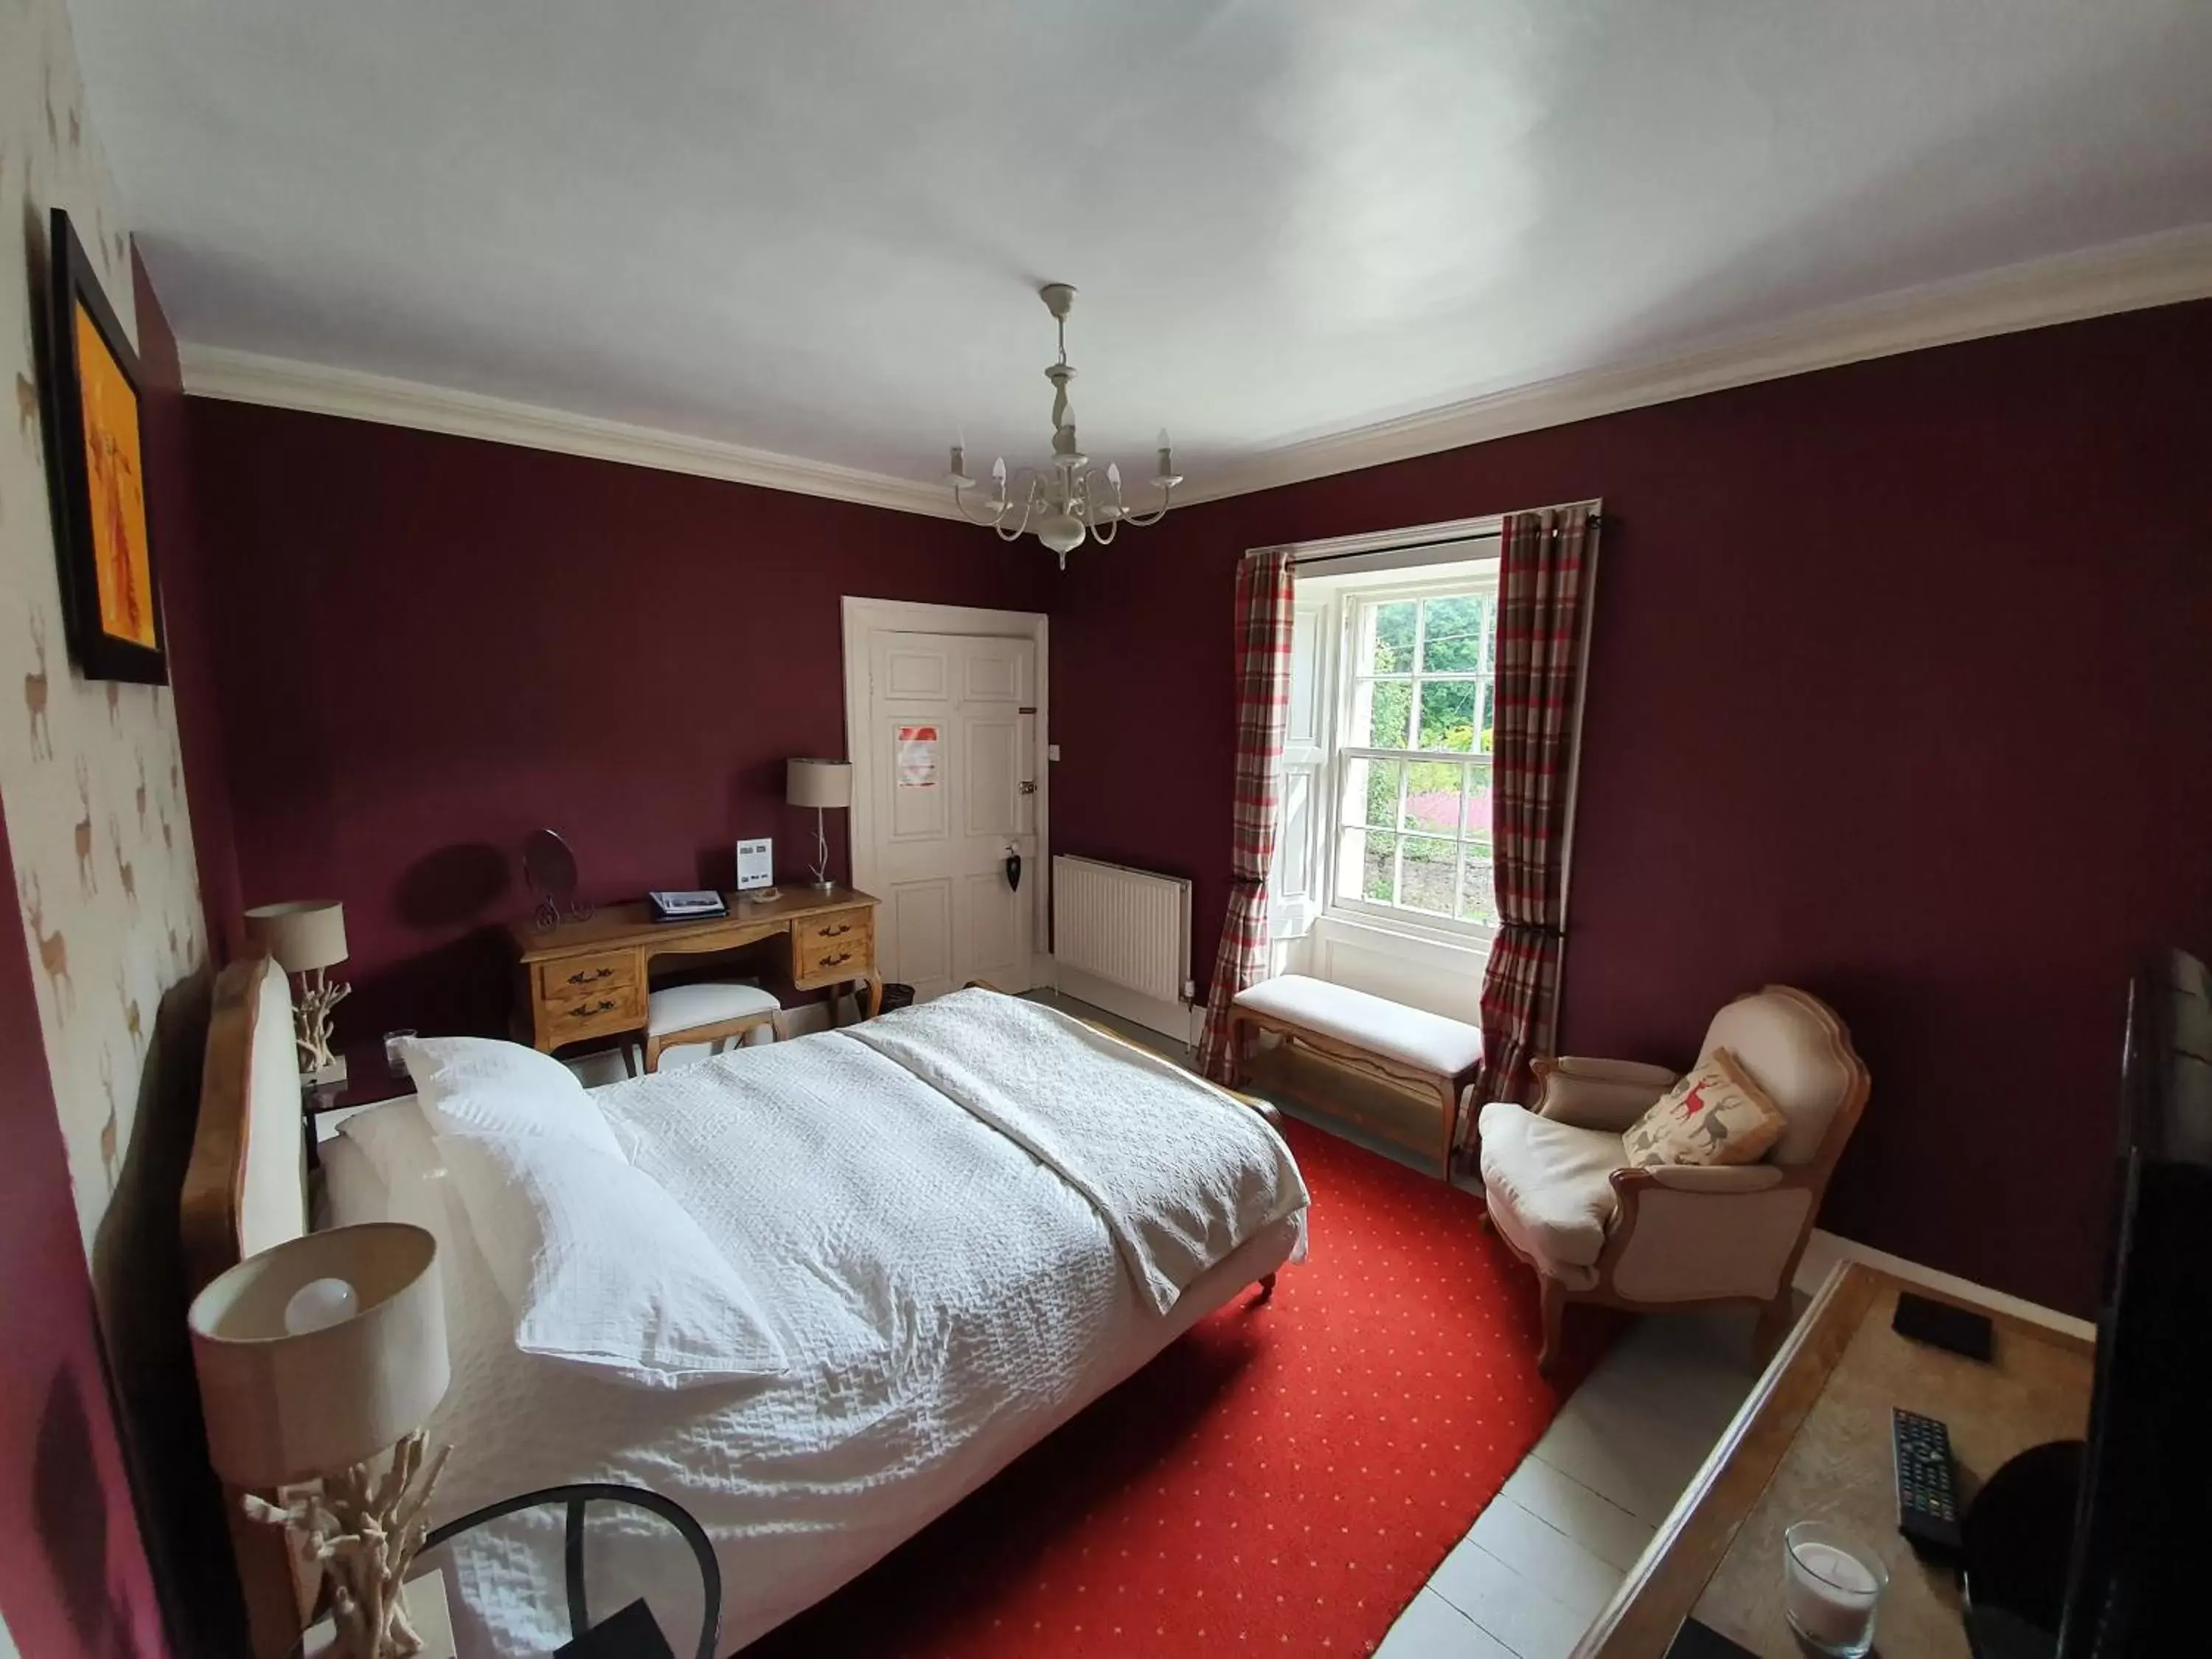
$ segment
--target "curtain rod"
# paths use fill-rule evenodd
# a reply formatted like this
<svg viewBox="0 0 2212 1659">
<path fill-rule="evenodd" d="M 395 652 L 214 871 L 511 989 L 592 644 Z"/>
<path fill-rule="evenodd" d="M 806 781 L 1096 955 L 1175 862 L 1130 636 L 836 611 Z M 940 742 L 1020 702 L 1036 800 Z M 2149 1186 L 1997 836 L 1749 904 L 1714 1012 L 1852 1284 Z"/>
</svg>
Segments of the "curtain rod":
<svg viewBox="0 0 2212 1659">
<path fill-rule="evenodd" d="M 1385 548 L 1317 556 L 1293 556 L 1293 562 L 1301 568 L 1346 560 L 1371 559 L 1383 554 L 1406 554 L 1436 549 L 1499 541 L 1503 537 L 1500 530 L 1472 532 L 1440 541 L 1400 544 Z"/>
<path fill-rule="evenodd" d="M 1381 549 L 1369 549 L 1341 553 L 1305 556 L 1293 556 L 1293 562 L 1303 568 L 1345 560 L 1372 558 L 1382 553 L 1400 554 L 1501 540 L 1503 533 L 1502 528 L 1469 532 L 1436 541 L 1407 543 Z M 1586 514 L 1586 524 L 1601 525 L 1604 516 L 1601 511 Z"/>
</svg>

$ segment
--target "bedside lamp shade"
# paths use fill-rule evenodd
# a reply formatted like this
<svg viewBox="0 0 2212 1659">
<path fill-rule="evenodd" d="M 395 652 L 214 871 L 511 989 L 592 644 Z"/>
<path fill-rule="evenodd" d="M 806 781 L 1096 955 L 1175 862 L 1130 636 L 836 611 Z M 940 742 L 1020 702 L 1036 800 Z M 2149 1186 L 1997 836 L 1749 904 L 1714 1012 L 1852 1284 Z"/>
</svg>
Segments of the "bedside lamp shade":
<svg viewBox="0 0 2212 1659">
<path fill-rule="evenodd" d="M 851 803 L 851 764 L 831 760 L 794 758 L 787 762 L 787 804 L 818 809 L 848 809 Z"/>
<path fill-rule="evenodd" d="M 344 960 L 347 955 L 342 903 L 337 901 L 305 901 L 262 906 L 246 911 L 247 938 L 259 943 L 287 973 L 302 973 L 329 967 Z"/>
<path fill-rule="evenodd" d="M 212 1463 L 222 1478 L 241 1488 L 261 1489 L 343 1470 L 377 1456 L 419 1428 L 447 1390 L 449 1376 L 441 1292 L 432 1235 L 419 1227 L 376 1222 L 308 1235 L 255 1255 L 218 1276 L 191 1302 L 188 1320 Z"/>
</svg>

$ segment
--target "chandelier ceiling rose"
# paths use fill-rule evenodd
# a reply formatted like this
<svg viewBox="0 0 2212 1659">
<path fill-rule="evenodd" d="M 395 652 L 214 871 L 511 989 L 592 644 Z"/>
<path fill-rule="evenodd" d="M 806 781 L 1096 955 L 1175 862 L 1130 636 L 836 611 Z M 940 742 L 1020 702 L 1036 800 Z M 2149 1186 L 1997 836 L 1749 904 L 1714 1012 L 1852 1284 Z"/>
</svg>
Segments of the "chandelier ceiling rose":
<svg viewBox="0 0 2212 1659">
<path fill-rule="evenodd" d="M 1143 527 L 1158 523 L 1170 507 L 1172 489 L 1183 480 L 1174 470 L 1171 446 L 1164 428 L 1159 433 L 1152 484 L 1161 494 L 1157 506 L 1144 513 L 1133 512 L 1125 501 L 1121 475 L 1117 462 L 1096 469 L 1079 445 L 1067 387 L 1078 373 L 1067 360 L 1064 330 L 1077 293 L 1073 285 L 1058 282 L 1044 283 L 1037 292 L 1056 324 L 1059 352 L 1043 373 L 1053 388 L 1051 461 L 1042 469 L 1023 468 L 1011 482 L 1004 457 L 994 459 L 989 490 L 971 510 L 966 493 L 980 487 L 965 471 L 963 443 L 952 444 L 946 482 L 952 487 L 957 507 L 970 522 L 993 528 L 1002 540 L 1012 542 L 1033 529 L 1042 544 L 1054 552 L 1064 571 L 1067 555 L 1088 538 L 1109 545 L 1124 525 Z"/>
</svg>

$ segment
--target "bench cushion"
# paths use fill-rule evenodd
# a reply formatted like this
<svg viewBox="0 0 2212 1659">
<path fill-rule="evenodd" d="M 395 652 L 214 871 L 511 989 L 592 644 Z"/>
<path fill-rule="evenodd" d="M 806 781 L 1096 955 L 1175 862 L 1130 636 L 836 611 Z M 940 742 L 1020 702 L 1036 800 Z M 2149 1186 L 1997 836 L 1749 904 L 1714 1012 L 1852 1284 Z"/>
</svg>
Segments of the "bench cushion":
<svg viewBox="0 0 2212 1659">
<path fill-rule="evenodd" d="M 732 982 L 707 982 L 672 987 L 651 992 L 648 1006 L 648 1033 L 656 1036 L 714 1025 L 753 1015 L 773 1015 L 781 1006 L 775 996 L 753 985 Z"/>
<path fill-rule="evenodd" d="M 1300 975 L 1283 975 L 1252 987 L 1235 998 L 1236 1006 L 1263 1018 L 1279 1018 L 1413 1067 L 1454 1078 L 1478 1064 L 1482 1049 L 1480 1029 L 1463 1022 L 1407 1006 L 1360 991 Z"/>
</svg>

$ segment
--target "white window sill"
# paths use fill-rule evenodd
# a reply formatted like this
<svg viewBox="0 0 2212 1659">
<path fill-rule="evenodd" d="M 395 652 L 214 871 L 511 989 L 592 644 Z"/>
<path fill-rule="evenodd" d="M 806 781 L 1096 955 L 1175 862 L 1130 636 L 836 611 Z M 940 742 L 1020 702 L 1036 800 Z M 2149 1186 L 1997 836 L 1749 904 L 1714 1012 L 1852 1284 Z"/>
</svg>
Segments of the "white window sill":
<svg viewBox="0 0 2212 1659">
<path fill-rule="evenodd" d="M 1390 941 L 1411 941 L 1432 949 L 1452 952 L 1468 958 L 1470 971 L 1480 971 L 1490 955 L 1493 936 L 1423 926 L 1416 921 L 1384 917 L 1367 912 L 1331 909 L 1322 912 L 1314 921 L 1314 931 L 1328 930 L 1343 939 L 1377 947 Z"/>
</svg>

